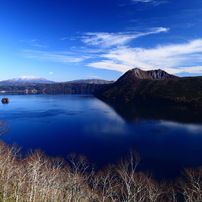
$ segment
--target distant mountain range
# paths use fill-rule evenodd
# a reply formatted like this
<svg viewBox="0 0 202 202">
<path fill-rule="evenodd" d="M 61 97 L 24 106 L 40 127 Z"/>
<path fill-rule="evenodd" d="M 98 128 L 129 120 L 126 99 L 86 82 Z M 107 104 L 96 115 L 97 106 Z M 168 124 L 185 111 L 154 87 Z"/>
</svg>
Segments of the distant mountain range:
<svg viewBox="0 0 202 202">
<path fill-rule="evenodd" d="M 16 85 L 23 85 L 38 84 L 47 84 L 56 83 L 53 81 L 51 81 L 43 78 L 30 76 L 23 76 L 21 77 L 8 80 L 0 81 L 0 85 L 11 85 L 9 86 Z"/>
<path fill-rule="evenodd" d="M 41 78 L 26 76 L 18 78 L 4 81 L 0 81 L 0 93 L 4 93 L 31 94 L 90 94 L 94 93 L 94 91 L 112 83 L 112 81 L 108 81 L 96 79 L 78 80 L 66 82 L 57 82 L 51 81 Z"/>
<path fill-rule="evenodd" d="M 43 78 L 30 76 L 23 76 L 21 77 L 8 80 L 0 81 L 0 86 L 5 85 L 10 86 L 27 85 L 45 84 L 62 83 L 80 84 L 108 84 L 113 83 L 113 81 L 109 81 L 98 79 L 86 79 L 76 80 L 64 82 L 56 82 L 48 80 Z"/>
<path fill-rule="evenodd" d="M 130 102 L 140 104 L 158 105 L 169 104 L 169 105 L 174 104 L 182 104 L 196 106 L 202 106 L 202 77 L 184 77 L 182 78 L 169 74 L 161 69 L 149 71 L 145 71 L 135 68 L 130 70 L 120 77 L 116 82 L 105 87 L 95 92 L 95 96 L 99 98 L 108 102 Z"/>
</svg>

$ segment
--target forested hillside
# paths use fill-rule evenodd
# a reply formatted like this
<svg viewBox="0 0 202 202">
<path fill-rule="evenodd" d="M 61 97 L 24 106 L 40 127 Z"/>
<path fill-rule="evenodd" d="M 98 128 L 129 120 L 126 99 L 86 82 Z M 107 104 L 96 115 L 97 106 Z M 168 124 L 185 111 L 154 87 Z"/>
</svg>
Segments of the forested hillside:
<svg viewBox="0 0 202 202">
<path fill-rule="evenodd" d="M 54 83 L 52 84 L 45 84 L 25 85 L 10 85 L 0 86 L 0 92 L 10 93 L 14 93 L 33 94 L 92 94 L 94 91 L 99 89 L 109 84 L 95 84 L 75 83 Z"/>
</svg>

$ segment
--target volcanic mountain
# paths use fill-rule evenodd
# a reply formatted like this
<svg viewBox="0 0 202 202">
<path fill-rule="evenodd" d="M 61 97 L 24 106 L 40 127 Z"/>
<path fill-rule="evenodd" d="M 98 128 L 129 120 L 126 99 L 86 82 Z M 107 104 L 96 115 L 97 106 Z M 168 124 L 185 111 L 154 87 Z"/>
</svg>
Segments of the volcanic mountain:
<svg viewBox="0 0 202 202">
<path fill-rule="evenodd" d="M 109 102 L 131 102 L 141 104 L 159 105 L 160 104 L 182 104 L 198 106 L 202 106 L 202 77 L 182 77 L 182 78 L 169 74 L 161 69 L 148 71 L 144 71 L 137 68 L 128 71 L 122 76 L 114 83 L 105 87 L 94 93 L 96 97 Z"/>
<path fill-rule="evenodd" d="M 179 77 L 169 74 L 166 72 L 160 69 L 157 70 L 145 71 L 142 70 L 137 68 L 135 68 L 128 71 L 122 76 L 117 80 L 115 85 L 122 85 L 135 84 L 141 82 L 141 81 L 146 79 L 149 80 L 157 80 L 174 79 Z"/>
<path fill-rule="evenodd" d="M 171 79 L 176 78 L 178 77 L 170 74 L 169 74 L 166 72 L 160 69 L 157 70 L 145 71 L 142 70 L 137 68 L 133 68 L 135 69 L 132 69 L 128 71 L 121 77 L 120 78 L 119 80 L 126 79 L 130 79 L 128 78 L 135 79 L 145 79 L 158 80 Z"/>
</svg>

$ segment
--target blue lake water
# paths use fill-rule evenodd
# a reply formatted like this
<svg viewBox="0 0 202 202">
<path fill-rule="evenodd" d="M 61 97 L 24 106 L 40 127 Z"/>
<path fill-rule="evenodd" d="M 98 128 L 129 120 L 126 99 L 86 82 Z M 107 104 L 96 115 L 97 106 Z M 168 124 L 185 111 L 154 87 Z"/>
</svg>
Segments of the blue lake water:
<svg viewBox="0 0 202 202">
<path fill-rule="evenodd" d="M 110 163 L 116 163 L 120 158 L 128 155 L 130 149 L 134 149 L 141 154 L 141 160 L 139 169 L 153 174 L 157 178 L 173 178 L 179 175 L 183 167 L 194 167 L 202 165 L 202 120 L 200 112 L 191 110 L 177 109 L 165 109 L 156 107 L 155 109 L 127 108 L 123 105 L 117 106 L 111 106 L 90 95 L 7 95 L 10 99 L 10 104 L 0 104 L 0 120 L 6 122 L 9 127 L 9 131 L 5 134 L 1 136 L 2 140 L 9 144 L 16 143 L 24 152 L 30 149 L 40 149 L 50 156 L 66 157 L 68 154 L 73 152 L 87 156 L 90 162 L 96 164 L 98 168 L 106 165 Z"/>
</svg>

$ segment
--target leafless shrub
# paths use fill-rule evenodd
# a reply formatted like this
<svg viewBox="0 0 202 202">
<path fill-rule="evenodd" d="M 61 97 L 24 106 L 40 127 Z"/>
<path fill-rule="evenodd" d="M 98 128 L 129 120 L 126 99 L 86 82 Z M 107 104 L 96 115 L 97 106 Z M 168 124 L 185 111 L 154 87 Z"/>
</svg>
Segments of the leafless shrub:
<svg viewBox="0 0 202 202">
<path fill-rule="evenodd" d="M 100 171 L 94 174 L 91 179 L 90 184 L 92 188 L 92 190 L 96 197 L 97 201 L 103 202 L 106 201 L 117 201 L 118 197 L 117 189 L 118 187 L 118 179 L 115 171 L 115 167 L 114 165 L 110 165 L 107 167 L 102 171 Z"/>
<path fill-rule="evenodd" d="M 9 128 L 6 122 L 2 121 L 0 121 L 0 135 L 1 135 L 7 132 Z"/>
<path fill-rule="evenodd" d="M 167 183 L 169 182 L 164 182 L 163 185 L 162 201 L 169 202 L 175 202 L 182 201 L 179 198 L 179 190 L 177 184 L 178 183 L 175 183 L 171 181 L 172 182 Z"/>
<path fill-rule="evenodd" d="M 72 202 L 165 202 L 170 201 L 175 202 L 179 201 L 192 202 L 198 202 L 202 201 L 202 168 L 192 169 L 185 169 L 184 177 L 176 183 L 164 184 L 157 183 L 152 177 L 137 170 L 140 159 L 138 153 L 130 152 L 130 158 L 122 159 L 120 163 L 116 165 L 111 165 L 101 171 L 95 171 L 89 164 L 85 157 L 73 154 L 69 155 L 67 163 L 61 159 L 48 157 L 39 150 L 32 152 L 24 158 L 21 158 L 18 148 L 14 146 L 9 147 L 4 143 L 0 141 L 0 201 L 7 202 L 65 202 L 63 201 Z"/>
<path fill-rule="evenodd" d="M 138 202 L 155 201 L 159 201 L 160 198 L 162 194 L 162 190 L 158 183 L 146 174 L 137 171 L 137 167 L 140 161 L 140 156 L 135 152 L 130 151 L 130 154 L 129 158 L 122 160 L 121 161 L 116 170 L 119 180 L 119 201 L 127 202 L 131 202 L 135 201 Z"/>
<path fill-rule="evenodd" d="M 184 178 L 179 181 L 180 189 L 181 187 L 181 192 L 183 196 L 185 201 L 188 202 L 195 202 L 202 201 L 202 167 L 200 167 L 196 169 L 185 169 L 184 172 Z"/>
</svg>

